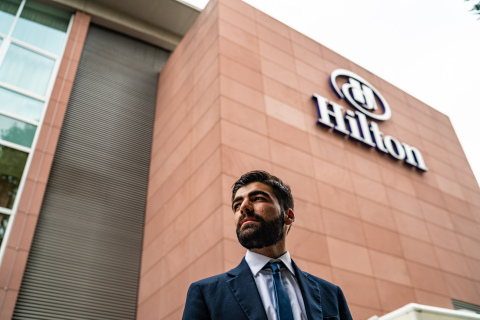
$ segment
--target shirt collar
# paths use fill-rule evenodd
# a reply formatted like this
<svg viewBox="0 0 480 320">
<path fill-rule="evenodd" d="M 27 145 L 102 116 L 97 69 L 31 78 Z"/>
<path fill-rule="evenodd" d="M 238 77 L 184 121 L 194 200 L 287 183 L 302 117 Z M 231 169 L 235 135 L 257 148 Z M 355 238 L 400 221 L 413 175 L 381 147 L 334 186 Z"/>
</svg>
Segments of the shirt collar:
<svg viewBox="0 0 480 320">
<path fill-rule="evenodd" d="M 271 258 L 248 250 L 246 254 L 245 259 L 253 275 L 257 276 L 258 272 L 268 263 L 281 261 L 282 262 L 295 277 L 295 273 L 293 268 L 292 261 L 290 255 L 288 251 L 277 259 L 273 259 Z"/>
</svg>

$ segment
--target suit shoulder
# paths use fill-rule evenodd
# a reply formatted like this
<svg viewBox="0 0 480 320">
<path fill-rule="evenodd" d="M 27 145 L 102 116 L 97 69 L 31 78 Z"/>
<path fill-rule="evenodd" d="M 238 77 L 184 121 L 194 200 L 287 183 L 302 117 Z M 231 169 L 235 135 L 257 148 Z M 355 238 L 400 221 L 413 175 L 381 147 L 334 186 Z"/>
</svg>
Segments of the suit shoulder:
<svg viewBox="0 0 480 320">
<path fill-rule="evenodd" d="M 314 281 L 318 284 L 325 290 L 334 291 L 336 292 L 337 291 L 339 287 L 336 285 L 328 281 L 313 275 L 306 272 L 302 271 L 306 277 Z"/>
<path fill-rule="evenodd" d="M 196 287 L 202 290 L 206 288 L 210 288 L 214 291 L 218 291 L 220 288 L 224 288 L 227 284 L 228 280 L 229 280 L 245 272 L 250 272 L 244 258 L 241 263 L 235 268 L 227 272 L 212 276 L 195 282 L 191 284 L 190 288 L 194 288 Z"/>
<path fill-rule="evenodd" d="M 220 281 L 225 281 L 225 279 L 231 278 L 226 274 L 228 273 L 223 273 L 221 274 L 220 274 L 203 279 L 192 283 L 191 286 L 199 286 L 201 287 L 213 285 L 217 284 Z"/>
<path fill-rule="evenodd" d="M 304 271 L 301 271 L 304 275 L 320 284 L 327 286 L 332 286 L 336 287 L 336 285 L 328 281 L 311 274 Z"/>
</svg>

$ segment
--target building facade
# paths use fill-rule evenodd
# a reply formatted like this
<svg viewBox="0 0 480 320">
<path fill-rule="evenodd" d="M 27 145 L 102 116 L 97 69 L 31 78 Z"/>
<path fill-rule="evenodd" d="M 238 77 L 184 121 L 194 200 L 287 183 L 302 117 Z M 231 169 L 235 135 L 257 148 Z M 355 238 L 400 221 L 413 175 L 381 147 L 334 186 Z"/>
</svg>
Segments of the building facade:
<svg viewBox="0 0 480 320">
<path fill-rule="evenodd" d="M 295 199 L 296 221 L 288 237 L 288 248 L 297 264 L 304 270 L 342 286 L 355 320 L 381 315 L 413 302 L 437 307 L 454 308 L 454 304 L 480 305 L 480 191 L 449 118 L 348 60 L 239 0 L 212 0 L 201 13 L 175 1 L 141 1 L 137 3 L 98 1 L 34 1 L 4 0 L 0 3 L 0 212 L 1 220 L 0 319 L 181 319 L 189 283 L 228 270 L 237 265 L 246 251 L 237 243 L 230 205 L 230 193 L 233 182 L 246 171 L 262 168 L 290 183 Z"/>
</svg>

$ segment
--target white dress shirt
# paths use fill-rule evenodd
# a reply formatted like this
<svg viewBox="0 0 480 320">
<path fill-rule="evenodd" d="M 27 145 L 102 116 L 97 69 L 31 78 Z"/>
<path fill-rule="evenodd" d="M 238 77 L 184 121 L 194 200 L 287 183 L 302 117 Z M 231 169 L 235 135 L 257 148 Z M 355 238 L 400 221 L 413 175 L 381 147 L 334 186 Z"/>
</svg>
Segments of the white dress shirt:
<svg viewBox="0 0 480 320">
<path fill-rule="evenodd" d="M 276 305 L 274 295 L 272 271 L 270 268 L 263 269 L 266 264 L 281 261 L 286 267 L 282 266 L 281 270 L 281 278 L 290 299 L 293 315 L 295 320 L 307 320 L 303 298 L 299 287 L 288 251 L 283 255 L 277 259 L 273 259 L 253 252 L 248 250 L 245 257 L 247 263 L 254 277 L 256 285 L 269 320 L 277 320 Z"/>
</svg>

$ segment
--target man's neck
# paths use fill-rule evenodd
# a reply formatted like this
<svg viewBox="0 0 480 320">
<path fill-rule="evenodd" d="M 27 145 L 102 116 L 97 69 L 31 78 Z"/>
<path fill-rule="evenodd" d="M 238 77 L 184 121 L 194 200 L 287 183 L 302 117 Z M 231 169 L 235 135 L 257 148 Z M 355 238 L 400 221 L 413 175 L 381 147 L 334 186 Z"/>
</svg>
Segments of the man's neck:
<svg viewBox="0 0 480 320">
<path fill-rule="evenodd" d="M 285 243 L 278 243 L 275 245 L 258 249 L 251 249 L 251 251 L 271 258 L 276 259 L 278 258 L 287 252 L 286 248 Z"/>
</svg>

